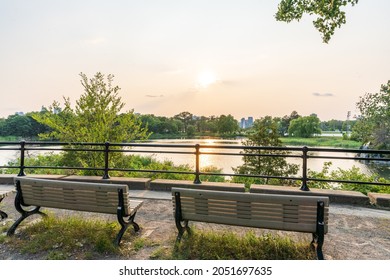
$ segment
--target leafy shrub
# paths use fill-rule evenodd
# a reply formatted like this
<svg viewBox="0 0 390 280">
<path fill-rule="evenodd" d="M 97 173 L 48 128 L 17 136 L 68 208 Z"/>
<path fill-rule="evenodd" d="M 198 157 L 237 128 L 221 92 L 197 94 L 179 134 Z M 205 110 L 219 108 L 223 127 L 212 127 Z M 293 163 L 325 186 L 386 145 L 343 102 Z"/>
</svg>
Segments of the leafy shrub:
<svg viewBox="0 0 390 280">
<path fill-rule="evenodd" d="M 390 180 L 385 179 L 381 177 L 376 173 L 369 175 L 363 173 L 358 167 L 354 166 L 348 170 L 344 170 L 340 168 L 336 170 L 330 171 L 330 168 L 332 164 L 331 162 L 325 162 L 321 171 L 319 172 L 309 170 L 307 175 L 311 178 L 332 180 L 353 181 L 385 183 L 390 183 Z M 390 186 L 386 186 L 366 184 L 346 183 L 315 182 L 309 180 L 308 184 L 309 188 L 334 189 L 357 191 L 361 192 L 364 194 L 371 192 L 386 193 L 390 193 Z"/>
</svg>

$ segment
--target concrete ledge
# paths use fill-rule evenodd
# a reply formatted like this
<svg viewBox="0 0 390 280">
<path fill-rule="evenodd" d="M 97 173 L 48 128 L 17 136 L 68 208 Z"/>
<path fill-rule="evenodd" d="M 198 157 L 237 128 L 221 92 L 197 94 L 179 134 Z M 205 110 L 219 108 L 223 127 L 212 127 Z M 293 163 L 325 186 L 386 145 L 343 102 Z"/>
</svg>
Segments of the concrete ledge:
<svg viewBox="0 0 390 280">
<path fill-rule="evenodd" d="M 221 182 L 203 182 L 200 184 L 194 184 L 193 181 L 175 180 L 161 179 L 157 179 L 150 182 L 150 189 L 158 191 L 171 191 L 172 187 L 195 188 L 199 189 L 210 190 L 230 191 L 237 192 L 245 192 L 245 188 L 244 184 L 227 183 Z"/>
<path fill-rule="evenodd" d="M 368 193 L 368 196 L 372 204 L 377 205 L 375 206 L 390 208 L 390 194 L 378 193 Z"/>
<path fill-rule="evenodd" d="M 14 178 L 19 176 L 15 175 L 17 174 L 0 174 L 0 184 L 14 184 Z M 31 174 L 33 175 L 28 175 L 28 177 L 38 178 L 45 179 L 60 179 L 66 176 L 67 175 L 55 175 L 37 174 Z"/>
<path fill-rule="evenodd" d="M 44 179 L 53 179 L 53 180 L 57 179 L 61 179 L 67 176 L 65 175 L 54 175 L 38 174 L 30 174 L 32 175 L 27 175 L 27 177 L 37 178 Z"/>
<path fill-rule="evenodd" d="M 258 193 L 286 194 L 293 195 L 299 195 L 322 196 L 328 196 L 331 203 L 339 203 L 357 205 L 369 205 L 370 203 L 369 197 L 359 192 L 338 190 L 316 189 L 313 188 L 309 191 L 302 191 L 296 187 L 281 186 L 261 185 L 252 185 L 249 192 Z"/>
<path fill-rule="evenodd" d="M 62 180 L 79 181 L 83 181 L 101 183 L 105 183 L 124 184 L 128 185 L 130 190 L 142 190 L 149 189 L 149 185 L 151 180 L 150 178 L 141 178 L 119 177 L 112 177 L 109 179 L 104 179 L 103 180 L 101 176 L 81 176 L 71 175 L 73 176 L 68 176 L 61 178 Z"/>
<path fill-rule="evenodd" d="M 0 184 L 12 184 L 14 183 L 14 179 L 12 179 L 18 175 L 16 174 L 0 174 Z"/>
</svg>

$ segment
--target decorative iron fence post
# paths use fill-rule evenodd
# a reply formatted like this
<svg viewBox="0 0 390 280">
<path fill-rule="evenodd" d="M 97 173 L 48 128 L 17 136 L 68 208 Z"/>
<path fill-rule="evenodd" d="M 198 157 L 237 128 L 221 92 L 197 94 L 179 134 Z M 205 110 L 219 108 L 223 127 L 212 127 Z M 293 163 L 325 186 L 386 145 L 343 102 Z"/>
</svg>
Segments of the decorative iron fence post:
<svg viewBox="0 0 390 280">
<path fill-rule="evenodd" d="M 21 145 L 20 152 L 21 150 L 20 159 L 20 170 L 18 176 L 26 176 L 25 171 L 24 173 L 25 165 L 25 141 L 21 141 L 20 144 Z"/>
<path fill-rule="evenodd" d="M 196 160 L 196 164 L 195 177 L 194 184 L 201 184 L 200 175 L 200 170 L 199 166 L 200 166 L 199 160 L 200 154 L 200 145 L 198 144 L 195 145 L 196 153 L 195 151 Z"/>
<path fill-rule="evenodd" d="M 109 142 L 105 142 L 105 152 L 104 150 L 105 156 L 105 161 L 104 174 L 102 179 L 110 179 L 110 177 L 108 173 L 109 165 L 109 147 L 110 143 Z"/>
<path fill-rule="evenodd" d="M 300 189 L 300 190 L 305 191 L 310 191 L 310 190 L 307 185 L 307 159 L 308 147 L 306 146 L 304 146 L 302 150 L 303 154 L 302 157 L 303 161 L 302 170 L 302 185 Z"/>
</svg>

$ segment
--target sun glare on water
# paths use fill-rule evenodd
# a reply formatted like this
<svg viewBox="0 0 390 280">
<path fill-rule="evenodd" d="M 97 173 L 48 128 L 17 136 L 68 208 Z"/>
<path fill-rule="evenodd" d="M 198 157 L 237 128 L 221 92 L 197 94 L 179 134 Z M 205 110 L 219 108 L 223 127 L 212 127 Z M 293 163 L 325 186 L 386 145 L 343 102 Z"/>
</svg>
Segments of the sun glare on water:
<svg viewBox="0 0 390 280">
<path fill-rule="evenodd" d="M 217 79 L 216 75 L 213 71 L 209 70 L 204 70 L 199 73 L 197 79 L 197 83 L 200 87 L 205 88 L 206 88 L 215 83 L 216 83 Z"/>
</svg>

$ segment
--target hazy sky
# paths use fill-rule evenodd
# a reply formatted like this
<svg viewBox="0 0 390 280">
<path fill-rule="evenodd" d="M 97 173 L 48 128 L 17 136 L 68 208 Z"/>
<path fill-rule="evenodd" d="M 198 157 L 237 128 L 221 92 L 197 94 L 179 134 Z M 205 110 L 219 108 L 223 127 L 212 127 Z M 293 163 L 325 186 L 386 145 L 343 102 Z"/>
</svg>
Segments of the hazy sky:
<svg viewBox="0 0 390 280">
<path fill-rule="evenodd" d="M 115 75 L 114 83 L 121 87 L 120 94 L 126 104 L 126 110 L 134 109 L 138 113 L 172 116 L 183 111 L 205 116 L 231 114 L 237 118 L 252 116 L 256 118 L 267 115 L 284 116 L 295 110 L 302 115 L 317 113 L 320 119 L 345 119 L 348 111 L 355 113 L 357 100 L 367 92 L 378 92 L 381 85 L 390 80 L 390 0 L 360 0 L 358 5 L 347 9 L 347 24 L 338 29 L 329 44 L 324 44 L 319 34 L 312 24 L 312 18 L 307 16 L 300 22 L 289 23 L 277 22 L 274 18 L 279 0 L 261 0 L 120 0 L 101 1 L 65 0 L 0 0 L 0 117 L 5 117 L 18 111 L 28 112 L 40 110 L 42 105 L 48 106 L 55 100 L 62 102 L 62 96 L 70 97 L 73 105 L 83 91 L 79 75 L 80 71 L 91 77 L 97 72 Z"/>
</svg>

